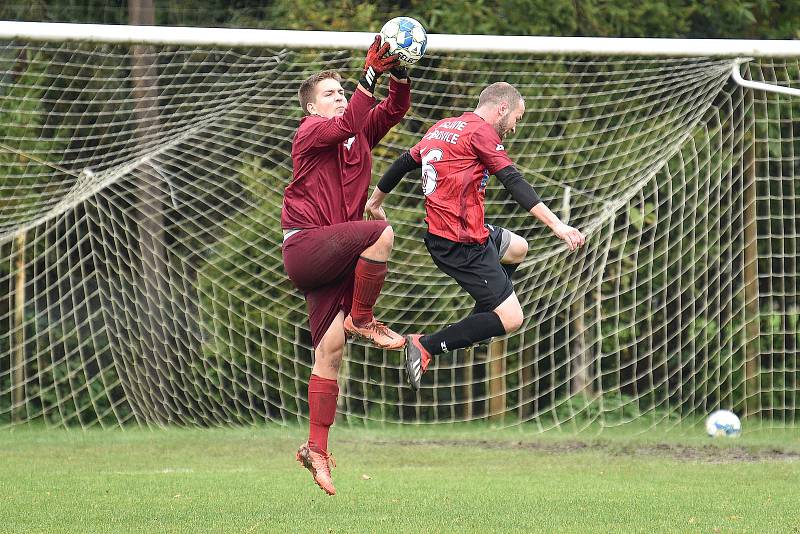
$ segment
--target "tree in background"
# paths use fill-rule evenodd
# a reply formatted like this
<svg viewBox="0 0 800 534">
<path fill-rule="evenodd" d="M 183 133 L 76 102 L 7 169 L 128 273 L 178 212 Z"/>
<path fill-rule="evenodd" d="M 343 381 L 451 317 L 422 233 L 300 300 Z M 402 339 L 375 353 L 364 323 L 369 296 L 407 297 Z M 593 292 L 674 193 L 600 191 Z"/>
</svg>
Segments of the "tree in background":
<svg viewBox="0 0 800 534">
<path fill-rule="evenodd" d="M 621 37 L 658 37 L 791 39 L 800 37 L 800 4 L 793 2 L 726 0 L 693 1 L 689 0 L 576 0 L 572 2 L 553 2 L 549 0 L 501 0 L 494 2 L 483 0 L 444 0 L 434 3 L 419 0 L 363 2 L 355 0 L 337 0 L 330 2 L 319 0 L 242 0 L 234 2 L 219 0 L 155 1 L 155 23 L 159 25 L 217 26 L 258 28 L 348 31 L 376 31 L 387 19 L 401 15 L 414 15 L 433 33 Z M 28 2 L 9 0 L 0 7 L 0 19 L 11 20 L 124 24 L 128 21 L 128 0 L 32 0 Z M 520 17 L 520 12 L 536 15 Z"/>
</svg>

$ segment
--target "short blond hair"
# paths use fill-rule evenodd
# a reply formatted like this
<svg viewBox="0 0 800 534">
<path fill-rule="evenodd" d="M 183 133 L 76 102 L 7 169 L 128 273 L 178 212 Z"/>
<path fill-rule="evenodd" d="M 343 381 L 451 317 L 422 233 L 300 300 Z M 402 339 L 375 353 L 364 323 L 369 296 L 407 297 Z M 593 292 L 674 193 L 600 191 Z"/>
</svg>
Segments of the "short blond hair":
<svg viewBox="0 0 800 534">
<path fill-rule="evenodd" d="M 301 107 L 304 113 L 308 114 L 307 105 L 315 100 L 315 94 L 316 86 L 322 81 L 326 79 L 333 79 L 340 83 L 341 83 L 342 79 L 338 72 L 330 70 L 319 72 L 309 77 L 302 83 L 298 91 L 298 96 Z"/>
<path fill-rule="evenodd" d="M 503 102 L 507 102 L 512 109 L 515 109 L 523 99 L 519 91 L 513 86 L 506 82 L 496 82 L 484 88 L 479 97 L 478 107 L 497 105 Z"/>
</svg>

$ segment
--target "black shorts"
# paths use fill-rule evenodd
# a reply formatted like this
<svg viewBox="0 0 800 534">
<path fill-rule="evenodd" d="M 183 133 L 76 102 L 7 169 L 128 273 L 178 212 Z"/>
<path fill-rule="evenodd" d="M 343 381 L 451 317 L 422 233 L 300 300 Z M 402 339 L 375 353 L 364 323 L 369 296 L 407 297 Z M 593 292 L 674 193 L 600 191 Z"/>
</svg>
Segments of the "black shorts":
<svg viewBox="0 0 800 534">
<path fill-rule="evenodd" d="M 510 296 L 514 290 L 512 282 L 507 273 L 500 264 L 500 259 L 508 247 L 510 240 L 510 232 L 502 228 L 486 225 L 489 231 L 489 238 L 486 244 L 471 244 L 455 242 L 429 233 L 425 233 L 424 242 L 432 258 L 439 269 L 450 276 L 473 297 L 476 303 L 473 313 L 489 311 L 493 310 Z"/>
</svg>

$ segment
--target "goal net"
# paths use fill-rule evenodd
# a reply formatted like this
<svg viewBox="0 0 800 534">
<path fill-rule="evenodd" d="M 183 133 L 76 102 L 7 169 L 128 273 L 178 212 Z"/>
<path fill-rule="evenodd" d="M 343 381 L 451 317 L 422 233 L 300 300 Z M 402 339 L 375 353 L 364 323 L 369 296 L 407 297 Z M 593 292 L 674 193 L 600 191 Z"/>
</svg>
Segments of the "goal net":
<svg viewBox="0 0 800 534">
<path fill-rule="evenodd" d="M 744 78 L 789 87 L 800 86 L 798 59 L 567 54 L 440 52 L 433 48 L 413 71 L 412 109 L 374 151 L 374 180 L 438 119 L 474 109 L 480 90 L 493 81 L 509 81 L 523 93 L 527 110 L 505 148 L 549 207 L 588 236 L 586 247 L 572 254 L 491 179 L 487 189 L 487 222 L 508 228 L 528 239 L 530 251 L 514 278 L 526 321 L 516 334 L 437 357 L 418 394 L 406 386 L 401 353 L 348 342 L 341 371 L 339 416 L 349 422 L 449 423 L 482 419 L 539 430 L 639 423 L 645 428 L 697 422 L 714 408 L 729 408 L 766 426 L 796 424 L 800 415 L 798 392 L 800 196 L 798 97 L 745 88 L 730 79 L 737 64 Z M 291 141 L 301 115 L 295 94 L 301 81 L 322 68 L 341 71 L 349 95 L 360 73 L 364 50 L 299 49 L 263 46 L 131 45 L 66 40 L 55 37 L 46 40 L 0 39 L 0 286 L 0 426 L 36 420 L 53 426 L 190 425 L 303 421 L 307 416 L 306 386 L 313 360 L 303 297 L 288 281 L 282 266 L 280 216 L 283 189 L 292 176 Z M 396 235 L 389 273 L 376 316 L 401 333 L 432 332 L 471 312 L 472 300 L 433 264 L 422 243 L 424 207 L 417 176 L 410 176 L 387 198 L 386 209 Z"/>
</svg>

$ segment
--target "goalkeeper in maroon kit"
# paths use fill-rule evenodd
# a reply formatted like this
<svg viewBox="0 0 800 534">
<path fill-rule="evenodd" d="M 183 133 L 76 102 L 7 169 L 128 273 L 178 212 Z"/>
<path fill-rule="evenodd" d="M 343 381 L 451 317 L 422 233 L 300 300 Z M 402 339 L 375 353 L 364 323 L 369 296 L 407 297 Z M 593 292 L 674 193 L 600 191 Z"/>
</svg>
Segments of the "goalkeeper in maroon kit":
<svg viewBox="0 0 800 534">
<path fill-rule="evenodd" d="M 372 167 L 371 151 L 394 125 L 400 121 L 410 107 L 410 82 L 396 55 L 387 56 L 388 44 L 381 46 L 377 35 L 367 54 L 363 74 L 349 102 L 345 98 L 338 73 L 331 71 L 317 73 L 303 82 L 297 94 L 305 114 L 295 134 L 292 146 L 293 178 L 285 190 L 281 220 L 284 235 L 282 248 L 285 270 L 295 286 L 302 291 L 306 300 L 315 359 L 308 387 L 310 428 L 308 441 L 297 450 L 297 460 L 310 470 L 316 483 L 329 494 L 336 494 L 330 472 L 332 460 L 328 452 L 328 432 L 335 419 L 338 391 L 337 378 L 347 334 L 364 339 L 381 348 L 402 349 L 405 339 L 374 319 L 373 309 L 387 273 L 387 261 L 393 245 L 393 231 L 385 220 L 363 220 Z M 378 77 L 386 71 L 391 72 L 388 98 L 376 106 L 373 94 Z"/>
<path fill-rule="evenodd" d="M 489 175 L 495 175 L 518 203 L 547 226 L 574 251 L 585 243 L 585 237 L 579 230 L 564 223 L 544 204 L 507 155 L 501 140 L 512 131 L 525 111 L 524 100 L 514 86 L 500 81 L 482 90 L 477 108 L 458 117 L 446 118 L 436 123 L 411 150 L 401 155 L 382 177 L 366 206 L 367 213 L 375 219 L 386 219 L 381 203 L 408 171 L 421 168 L 428 230 L 423 240 L 436 266 L 457 281 L 476 301 L 473 312 L 462 320 L 437 332 L 425 335 L 414 334 L 406 337 L 406 369 L 411 387 L 416 390 L 434 355 L 461 348 L 515 331 L 523 323 L 523 314 L 511 281 L 514 271 L 527 254 L 528 244 L 523 238 L 506 229 L 484 224 L 484 196 Z"/>
</svg>

